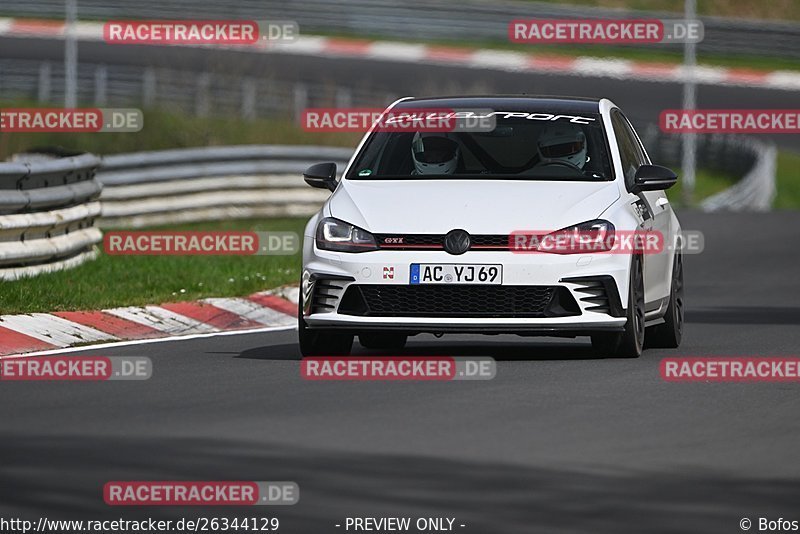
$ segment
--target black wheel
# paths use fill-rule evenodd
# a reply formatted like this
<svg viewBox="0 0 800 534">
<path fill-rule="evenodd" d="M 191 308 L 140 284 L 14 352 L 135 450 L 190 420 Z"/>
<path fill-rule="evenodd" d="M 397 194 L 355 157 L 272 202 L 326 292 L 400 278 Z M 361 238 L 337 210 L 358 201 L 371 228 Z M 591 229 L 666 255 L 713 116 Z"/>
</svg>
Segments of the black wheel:
<svg viewBox="0 0 800 534">
<path fill-rule="evenodd" d="M 359 342 L 364 348 L 376 350 L 401 350 L 405 347 L 408 337 L 406 334 L 390 332 L 366 332 L 359 334 Z"/>
<path fill-rule="evenodd" d="M 308 328 L 303 317 L 303 312 L 302 293 L 298 307 L 298 337 L 301 354 L 304 356 L 345 356 L 350 354 L 354 338 L 353 334 L 331 331 L 312 329 Z"/>
<path fill-rule="evenodd" d="M 664 323 L 648 328 L 646 333 L 647 347 L 660 348 L 676 348 L 681 344 L 684 318 L 684 285 L 682 256 L 679 252 L 674 260 L 671 283 L 670 298 L 664 319 Z"/>
<path fill-rule="evenodd" d="M 645 334 L 644 282 L 643 268 L 641 257 L 637 256 L 632 260 L 627 312 L 627 320 L 624 331 L 619 333 L 599 333 L 591 336 L 593 349 L 602 355 L 623 358 L 638 358 L 643 350 Z"/>
</svg>

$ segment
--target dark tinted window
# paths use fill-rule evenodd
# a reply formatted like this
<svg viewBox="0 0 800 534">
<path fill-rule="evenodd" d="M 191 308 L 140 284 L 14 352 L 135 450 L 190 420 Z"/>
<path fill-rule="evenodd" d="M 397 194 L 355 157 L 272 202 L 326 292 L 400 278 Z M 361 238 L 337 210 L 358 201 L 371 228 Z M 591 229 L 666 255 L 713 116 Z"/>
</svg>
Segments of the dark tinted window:
<svg viewBox="0 0 800 534">
<path fill-rule="evenodd" d="M 611 115 L 612 119 L 612 124 L 619 149 L 626 186 L 629 190 L 633 182 L 636 171 L 640 165 L 646 163 L 646 158 L 640 147 L 638 142 L 627 120 L 618 110 L 614 110 Z"/>
<path fill-rule="evenodd" d="M 490 132 L 458 132 L 436 133 L 407 131 L 399 132 L 378 132 L 372 134 L 348 175 L 348 179 L 395 179 L 420 177 L 424 175 L 440 178 L 455 177 L 514 177 L 524 179 L 611 180 L 613 175 L 600 115 L 592 114 L 579 117 L 530 112 L 528 116 L 536 118 L 496 116 L 496 127 Z M 435 141 L 435 137 L 446 138 L 450 142 Z M 453 149 L 445 154 L 450 145 Z"/>
</svg>

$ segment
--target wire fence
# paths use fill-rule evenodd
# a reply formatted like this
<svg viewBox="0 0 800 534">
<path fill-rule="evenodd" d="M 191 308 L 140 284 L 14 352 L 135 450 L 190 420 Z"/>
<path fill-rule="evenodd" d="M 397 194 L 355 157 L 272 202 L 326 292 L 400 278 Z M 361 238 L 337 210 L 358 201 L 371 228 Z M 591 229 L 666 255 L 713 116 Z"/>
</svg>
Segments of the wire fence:
<svg viewBox="0 0 800 534">
<path fill-rule="evenodd" d="M 317 32 L 430 40 L 506 41 L 508 22 L 520 18 L 598 18 L 609 19 L 632 18 L 681 18 L 682 14 L 645 11 L 634 11 L 552 3 L 503 0 L 373 0 L 175 0 L 168 2 L 157 0 L 79 0 L 78 18 L 102 19 L 144 18 L 149 19 L 221 19 L 296 20 L 304 34 Z M 800 24 L 782 21 L 755 21 L 702 16 L 705 28 L 704 41 L 698 45 L 698 53 L 791 58 L 800 58 Z M 0 7 L 0 15 L 58 18 L 64 17 L 64 0 L 4 0 Z M 629 46 L 680 50 L 680 44 Z"/>
<path fill-rule="evenodd" d="M 395 93 L 377 91 L 356 85 L 349 87 L 331 83 L 276 79 L 272 77 L 261 77 L 164 68 L 81 63 L 78 69 L 78 100 L 84 105 L 149 108 L 160 107 L 195 115 L 239 116 L 246 119 L 261 117 L 299 118 L 306 107 L 345 107 L 353 105 L 382 107 L 397 98 Z M 8 101 L 34 101 L 43 104 L 61 104 L 64 97 L 64 70 L 63 63 L 49 61 L 0 59 L 0 99 Z"/>
</svg>

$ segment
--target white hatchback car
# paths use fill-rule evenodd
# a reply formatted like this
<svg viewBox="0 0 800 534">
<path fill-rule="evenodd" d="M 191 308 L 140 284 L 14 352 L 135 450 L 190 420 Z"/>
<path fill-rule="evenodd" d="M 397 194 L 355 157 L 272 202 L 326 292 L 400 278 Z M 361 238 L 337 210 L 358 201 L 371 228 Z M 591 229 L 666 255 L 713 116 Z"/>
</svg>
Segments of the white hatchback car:
<svg viewBox="0 0 800 534">
<path fill-rule="evenodd" d="M 683 267 L 678 242 L 681 228 L 664 192 L 678 180 L 671 170 L 652 164 L 638 136 L 620 109 L 607 99 L 512 97 L 462 97 L 427 99 L 401 99 L 388 108 L 395 114 L 407 110 L 454 110 L 461 117 L 492 117 L 492 129 L 429 131 L 375 129 L 365 135 L 339 181 L 335 163 L 314 164 L 304 175 L 307 184 L 334 192 L 305 228 L 299 314 L 299 341 L 303 355 L 349 355 L 355 335 L 365 348 L 380 350 L 402 350 L 409 336 L 421 333 L 504 333 L 571 337 L 588 335 L 599 353 L 622 357 L 638 357 L 645 346 L 677 347 L 681 340 L 683 317 Z M 641 245 L 655 235 L 654 247 Z"/>
</svg>

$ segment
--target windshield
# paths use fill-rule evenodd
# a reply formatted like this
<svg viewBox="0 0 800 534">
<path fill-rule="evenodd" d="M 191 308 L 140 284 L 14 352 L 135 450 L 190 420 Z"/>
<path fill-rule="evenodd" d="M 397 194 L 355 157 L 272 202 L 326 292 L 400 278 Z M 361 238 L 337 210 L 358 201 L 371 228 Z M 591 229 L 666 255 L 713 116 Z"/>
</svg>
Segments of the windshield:
<svg viewBox="0 0 800 534">
<path fill-rule="evenodd" d="M 579 180 L 600 181 L 614 179 L 600 116 L 594 113 L 577 116 L 527 112 L 494 112 L 495 126 L 491 131 L 463 131 L 441 132 L 419 131 L 379 131 L 371 135 L 347 176 L 348 179 L 488 178 L 546 180 Z"/>
</svg>

